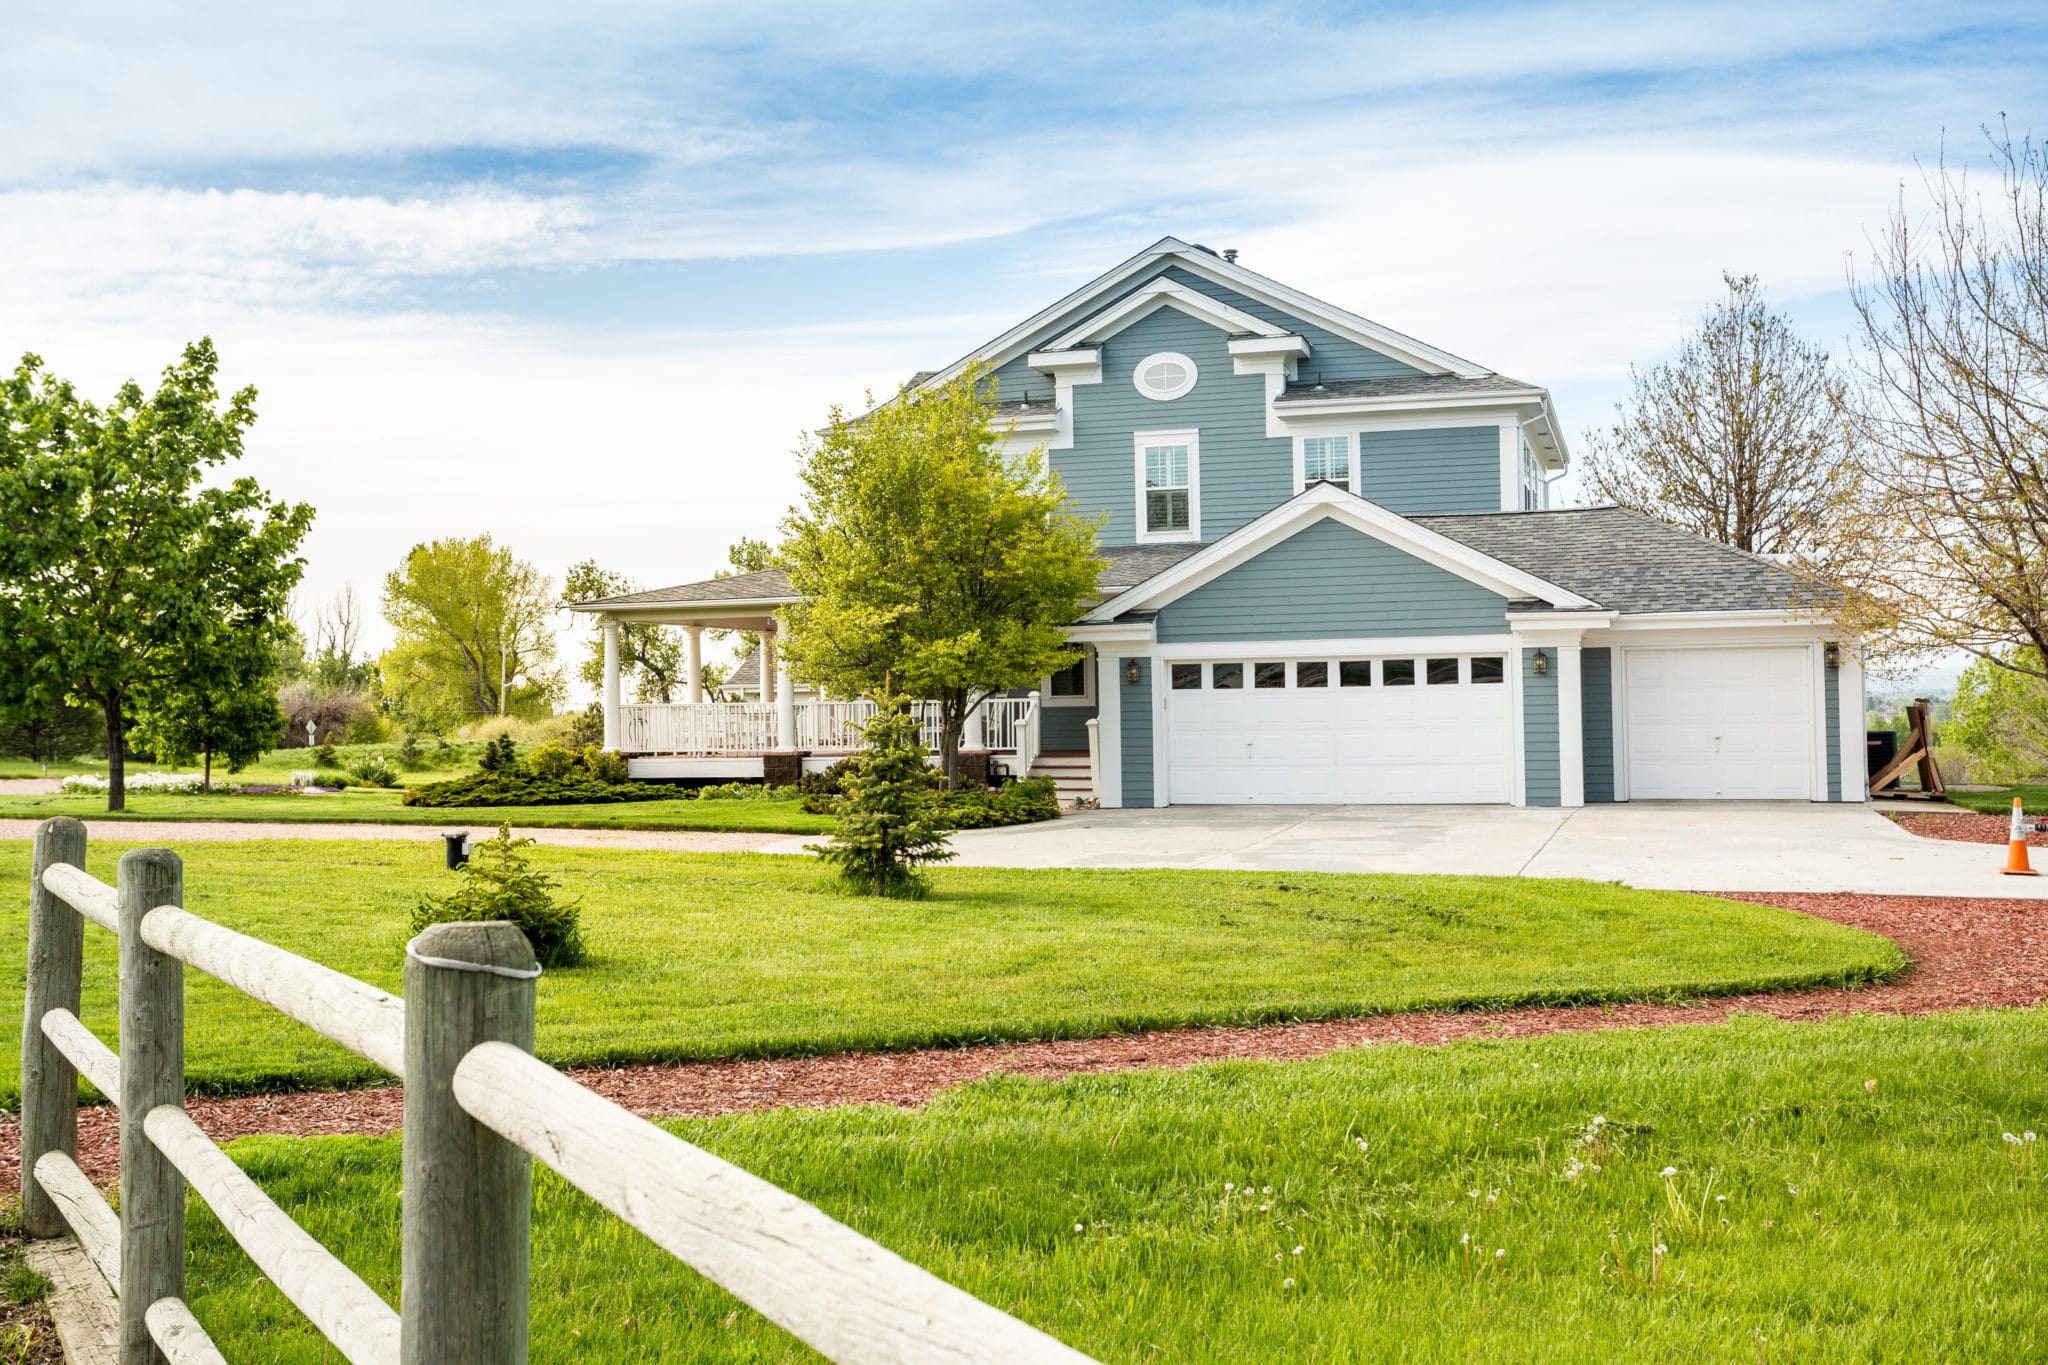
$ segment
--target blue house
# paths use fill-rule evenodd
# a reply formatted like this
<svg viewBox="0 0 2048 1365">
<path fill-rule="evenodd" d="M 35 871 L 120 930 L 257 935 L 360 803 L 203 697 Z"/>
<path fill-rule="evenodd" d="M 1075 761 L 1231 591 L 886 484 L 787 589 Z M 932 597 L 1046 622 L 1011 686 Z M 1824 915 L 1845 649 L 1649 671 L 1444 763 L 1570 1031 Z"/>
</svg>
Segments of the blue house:
<svg viewBox="0 0 2048 1365">
<path fill-rule="evenodd" d="M 1244 803 L 1502 803 L 1552 806 L 1643 799 L 1863 800 L 1862 671 L 1804 581 L 1775 565 L 1618 508 L 1552 509 L 1549 490 L 1570 456 L 1548 393 L 1289 288 L 1206 248 L 1167 237 L 920 383 L 940 382 L 977 360 L 993 368 L 1012 442 L 1042 446 L 1081 510 L 1103 513 L 1104 596 L 1070 631 L 1087 657 L 1029 697 L 992 701 L 970 741 L 1114 806 Z M 610 621 L 659 621 L 697 631 L 736 624 L 765 632 L 752 702 L 705 704 L 693 673 L 691 701 L 667 708 L 622 705 L 614 672 L 607 688 L 608 739 L 642 776 L 773 776 L 810 750 L 840 748 L 848 704 L 800 699 L 772 658 L 776 608 L 791 600 L 787 580 L 772 570 L 577 605 Z"/>
</svg>

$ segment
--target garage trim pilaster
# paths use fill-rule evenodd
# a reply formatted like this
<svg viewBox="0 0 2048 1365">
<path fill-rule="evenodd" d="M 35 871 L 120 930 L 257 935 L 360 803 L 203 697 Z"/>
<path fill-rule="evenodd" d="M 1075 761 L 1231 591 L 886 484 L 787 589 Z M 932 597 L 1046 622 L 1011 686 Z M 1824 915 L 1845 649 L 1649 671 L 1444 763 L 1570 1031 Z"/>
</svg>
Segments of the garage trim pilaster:
<svg viewBox="0 0 2048 1365">
<path fill-rule="evenodd" d="M 1568 809 L 1585 805 L 1585 757 L 1583 715 L 1583 638 L 1587 631 L 1612 626 L 1617 612 L 1573 612 L 1567 620 L 1559 620 L 1559 613 L 1509 613 L 1507 620 L 1521 650 L 1539 648 L 1555 652 L 1558 749 L 1559 805 Z M 1516 719 L 1518 748 L 1523 742 L 1522 731 L 1527 715 L 1518 705 Z"/>
</svg>

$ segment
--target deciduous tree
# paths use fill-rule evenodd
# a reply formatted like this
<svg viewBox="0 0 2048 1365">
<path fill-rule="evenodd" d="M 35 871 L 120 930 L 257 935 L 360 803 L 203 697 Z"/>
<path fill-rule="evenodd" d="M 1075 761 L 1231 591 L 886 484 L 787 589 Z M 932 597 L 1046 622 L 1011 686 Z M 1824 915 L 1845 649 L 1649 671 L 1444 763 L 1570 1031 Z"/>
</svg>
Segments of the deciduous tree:
<svg viewBox="0 0 2048 1365">
<path fill-rule="evenodd" d="M 545 716 L 562 691 L 560 673 L 553 665 L 556 644 L 547 619 L 558 604 L 549 578 L 486 535 L 469 538 L 454 537 L 414 546 L 385 582 L 382 611 L 398 637 L 379 662 L 387 699 L 410 723 L 432 730 L 491 715 Z"/>
<path fill-rule="evenodd" d="M 238 772 L 280 742 L 286 719 L 278 703 L 275 679 L 276 652 L 272 641 L 261 632 L 225 631 L 202 635 L 196 632 L 182 642 L 183 657 L 170 681 L 143 685 L 136 694 L 134 741 L 165 763 L 179 765 L 198 760 L 203 766 L 203 788 L 209 789 L 215 759 L 221 760 L 230 772 Z"/>
<path fill-rule="evenodd" d="M 908 392 L 856 419 L 835 408 L 828 426 L 801 451 L 804 500 L 788 515 L 780 558 L 801 601 L 786 610 L 784 652 L 798 675 L 839 696 L 899 694 L 930 699 L 940 706 L 942 767 L 952 780 L 965 716 L 985 698 L 1064 669 L 1081 655 L 1065 631 L 1097 589 L 1101 564 L 1092 556 L 1098 522 L 1076 516 L 1042 449 L 1010 454 L 994 405 L 994 384 L 978 365 L 947 384 Z"/>
<path fill-rule="evenodd" d="M 659 625 L 625 622 L 619 628 L 619 658 L 622 680 L 631 679 L 635 694 L 641 702 L 672 702 L 685 680 L 684 643 L 674 630 Z M 594 559 L 573 564 L 565 577 L 563 595 L 570 602 L 619 596 L 639 591 L 641 586 L 628 575 L 601 568 Z M 590 641 L 578 666 L 578 676 L 594 688 L 602 688 L 605 674 L 604 643 L 601 630 Z"/>
<path fill-rule="evenodd" d="M 1580 472 L 1590 498 L 1632 508 L 1737 549 L 1791 559 L 1824 570 L 1843 555 L 1842 531 L 1862 524 L 1852 514 L 1864 492 L 1863 476 L 1852 440 L 1851 385 L 1826 352 L 1802 339 L 1785 315 L 1769 307 L 1756 276 L 1725 275 L 1725 295 L 1707 308 L 1671 360 L 1631 373 L 1632 391 L 1608 428 L 1587 432 Z"/>
<path fill-rule="evenodd" d="M 1863 332 L 1871 475 L 1880 492 L 1882 554 L 1871 559 L 1865 600 L 1873 620 L 1924 651 L 1963 650 L 1996 667 L 2048 680 L 2048 148 L 2000 130 L 1989 135 L 1995 189 L 1981 194 L 1964 169 L 1944 160 L 1924 178 L 1932 209 L 1924 216 L 1901 199 L 1852 288 Z"/>
<path fill-rule="evenodd" d="M 209 487 L 204 480 L 241 453 L 244 434 L 255 419 L 255 389 L 244 387 L 223 402 L 216 383 L 218 359 L 210 340 L 190 344 L 151 394 L 129 381 L 104 408 L 85 399 L 28 355 L 0 388 L 0 701 L 12 707 L 46 707 L 67 698 L 92 704 L 100 713 L 108 741 L 110 811 L 125 807 L 123 736 L 131 705 L 144 691 L 168 700 L 192 683 L 194 648 L 208 641 L 257 642 L 270 649 L 285 626 L 289 597 L 304 568 L 296 552 L 314 517 L 310 506 L 276 501 L 247 476 Z"/>
</svg>

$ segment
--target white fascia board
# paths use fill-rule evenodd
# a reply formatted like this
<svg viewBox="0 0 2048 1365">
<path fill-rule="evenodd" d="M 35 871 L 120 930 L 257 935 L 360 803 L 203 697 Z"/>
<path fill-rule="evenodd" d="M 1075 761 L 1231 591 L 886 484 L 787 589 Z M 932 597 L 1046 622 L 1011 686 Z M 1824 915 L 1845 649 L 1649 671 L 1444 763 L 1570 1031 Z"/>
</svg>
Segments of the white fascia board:
<svg viewBox="0 0 2048 1365">
<path fill-rule="evenodd" d="M 1035 370 L 1055 374 L 1059 374 L 1100 368 L 1101 352 L 1099 347 L 1090 346 L 1067 349 L 1050 349 L 1034 351 L 1027 354 L 1027 365 Z"/>
<path fill-rule="evenodd" d="M 1009 433 L 1029 433 L 1048 434 L 1056 431 L 1058 419 L 1056 406 L 1052 411 L 1023 414 L 1003 420 L 998 435 Z"/>
<path fill-rule="evenodd" d="M 1311 348 L 1305 337 L 1289 333 L 1271 336 L 1238 337 L 1227 341 L 1227 351 L 1234 361 L 1278 357 L 1298 360 L 1311 355 Z"/>
<path fill-rule="evenodd" d="M 1768 610 L 1718 611 L 1696 611 L 1661 613 L 1624 613 L 1614 622 L 1616 628 L 1676 629 L 1783 627 L 1802 627 L 1820 634 L 1834 629 L 1833 623 L 1812 613 L 1774 609 Z"/>
<path fill-rule="evenodd" d="M 1363 533 L 1507 598 L 1535 598 L 1556 607 L 1597 609 L 1598 604 L 1494 558 L 1366 500 L 1326 484 L 1317 484 L 1150 580 L 1103 603 L 1089 615 L 1103 622 L 1130 610 L 1155 609 L 1224 574 L 1322 518 L 1335 518 Z"/>
<path fill-rule="evenodd" d="M 1155 641 L 1157 624 L 1149 620 L 1135 622 L 1122 622 L 1110 621 L 1098 623 L 1083 622 L 1070 625 L 1064 629 L 1069 641 L 1098 645 L 1130 646 L 1128 653 L 1149 653 Z"/>
<path fill-rule="evenodd" d="M 1188 248 L 1178 254 L 1178 263 L 1192 273 L 1320 325 L 1336 334 L 1431 373 L 1452 373 L 1474 378 L 1492 374 L 1491 370 L 1281 284 L 1244 267 Z"/>
<path fill-rule="evenodd" d="M 1514 634 L 1459 634 L 1455 635 L 1230 641 L 1192 641 L 1161 643 L 1151 649 L 1151 657 L 1162 663 L 1197 661 L 1243 661 L 1328 658 L 1332 660 L 1376 658 L 1425 657 L 1434 655 L 1509 652 L 1520 642 Z"/>
<path fill-rule="evenodd" d="M 1283 400 L 1275 408 L 1286 419 L 1339 416 L 1453 408 L 1461 409 L 1510 408 L 1547 402 L 1547 395 L 1541 389 L 1477 391 L 1463 394 L 1419 394 Z"/>
<path fill-rule="evenodd" d="M 1514 635 L 1524 645 L 1579 643 L 1587 631 L 1610 628 L 1620 614 L 1613 612 L 1580 611 L 1566 615 L 1558 613 L 1507 613 L 1507 620 Z"/>
<path fill-rule="evenodd" d="M 1160 307 L 1173 306 L 1226 332 L 1274 339 L 1288 335 L 1288 331 L 1183 285 L 1162 278 L 1150 282 L 1056 338 L 1044 348 L 1056 352 L 1100 342 L 1149 315 Z"/>
</svg>

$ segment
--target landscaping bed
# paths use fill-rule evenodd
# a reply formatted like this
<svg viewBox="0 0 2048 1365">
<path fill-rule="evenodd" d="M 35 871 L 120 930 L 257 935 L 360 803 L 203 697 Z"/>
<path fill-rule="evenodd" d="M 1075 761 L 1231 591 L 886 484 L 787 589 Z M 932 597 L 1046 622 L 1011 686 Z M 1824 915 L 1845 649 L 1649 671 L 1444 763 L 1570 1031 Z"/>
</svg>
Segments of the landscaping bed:
<svg viewBox="0 0 2048 1365">
<path fill-rule="evenodd" d="M 559 1065 L 619 1065 L 1099 1036 L 1186 1025 L 1264 1023 L 1450 1009 L 1659 1000 L 1885 979 L 1905 965 L 1896 946 L 1873 934 L 1756 905 L 1613 885 L 1549 880 L 1169 871 L 940 869 L 931 899 L 909 905 L 846 897 L 811 861 L 756 855 L 704 855 L 542 848 L 535 859 L 583 904 L 591 964 L 540 980 L 538 1052 Z M 392 842 L 190 844 L 185 850 L 186 905 L 198 913 L 387 989 L 398 989 L 405 929 L 420 895 L 448 889 L 437 848 Z M 380 1078 L 375 1068 L 208 978 L 188 973 L 187 1077 L 196 1094 L 360 1086 Z M 114 972 L 111 936 L 89 935 L 83 1018 L 112 1041 Z M 19 980 L 26 896 L 0 902 L 0 967 Z M 18 1022 L 0 1013 L 0 1095 L 13 1095 Z M 0 882 L 25 884 L 29 849 L 17 842 L 0 851 Z M 94 874 L 111 880 L 120 845 L 96 841 L 89 863 Z"/>
<path fill-rule="evenodd" d="M 42 819 L 61 814 L 92 821 L 155 821 L 325 823 L 444 826 L 476 826 L 508 821 L 515 826 L 602 829 L 748 830 L 793 834 L 826 833 L 832 826 L 831 817 L 806 812 L 798 801 L 759 798 L 707 801 L 679 797 L 661 788 L 656 799 L 583 805 L 448 807 L 403 805 L 400 791 L 357 788 L 338 793 L 192 796 L 131 795 L 123 812 L 107 812 L 104 797 L 65 795 L 0 795 L 0 818 Z"/>
<path fill-rule="evenodd" d="M 936 1273 L 1103 1360 L 2022 1360 L 2048 1332 L 2048 1246 L 2038 1237 L 2039 1131 L 2048 1130 L 2048 1038 L 2031 1012 L 1905 1017 L 1857 1016 L 1802 1026 L 1751 1017 L 1705 1027 L 1350 1051 L 1303 1063 L 1237 1063 L 1051 1082 L 1004 1076 L 940 1095 L 921 1111 L 854 1106 L 674 1122 L 675 1131 L 804 1197 Z M 760 1360 L 801 1358 L 788 1338 L 544 1171 L 536 1173 L 533 1306 L 534 1358 Z M 229 1149 L 282 1205 L 390 1299 L 398 1291 L 399 1149 L 395 1139 L 260 1139 Z M 195 1204 L 192 1306 L 229 1355 L 308 1364 L 323 1358 L 319 1340 Z"/>
<path fill-rule="evenodd" d="M 1910 833 L 1923 837 L 1948 841 L 2006 845 L 2010 842 L 2010 816 L 1950 811 L 1888 812 L 1889 817 Z M 2048 848 L 2048 832 L 2029 832 L 2025 840 L 2030 847 Z"/>
</svg>

